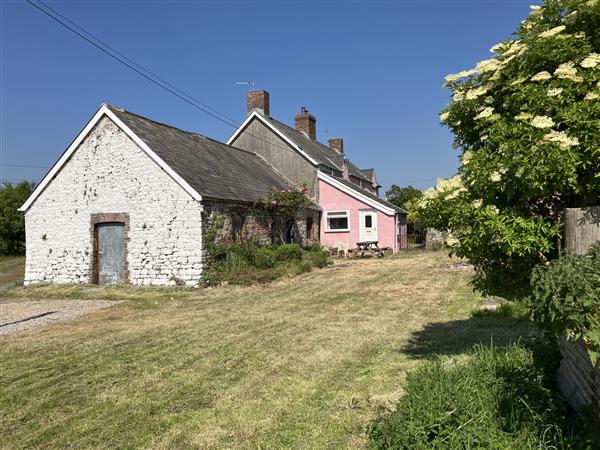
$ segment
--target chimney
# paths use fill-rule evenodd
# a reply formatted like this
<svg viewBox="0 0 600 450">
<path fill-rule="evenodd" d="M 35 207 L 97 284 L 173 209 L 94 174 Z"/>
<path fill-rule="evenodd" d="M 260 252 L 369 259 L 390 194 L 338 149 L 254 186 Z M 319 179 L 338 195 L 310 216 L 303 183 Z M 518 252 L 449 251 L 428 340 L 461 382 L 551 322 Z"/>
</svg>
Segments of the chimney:
<svg viewBox="0 0 600 450">
<path fill-rule="evenodd" d="M 311 140 L 316 141 L 316 118 L 308 113 L 308 110 L 304 107 L 302 107 L 300 112 L 295 118 L 295 129 L 303 133 L 308 136 Z"/>
<path fill-rule="evenodd" d="M 341 138 L 332 138 L 328 140 L 329 146 L 331 148 L 341 154 L 344 154 L 344 148 L 343 139 Z"/>
<path fill-rule="evenodd" d="M 269 93 L 264 90 L 260 90 L 256 91 L 251 91 L 247 93 L 247 110 L 249 114 L 256 109 L 268 116 L 270 115 L 269 104 Z"/>
</svg>

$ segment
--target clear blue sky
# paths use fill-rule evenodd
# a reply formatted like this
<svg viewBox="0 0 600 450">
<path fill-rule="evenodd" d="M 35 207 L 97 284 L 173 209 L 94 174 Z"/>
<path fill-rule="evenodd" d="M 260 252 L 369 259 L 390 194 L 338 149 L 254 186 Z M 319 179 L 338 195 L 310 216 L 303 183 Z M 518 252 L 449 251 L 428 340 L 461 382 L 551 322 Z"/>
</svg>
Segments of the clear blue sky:
<svg viewBox="0 0 600 450">
<path fill-rule="evenodd" d="M 442 85 L 445 74 L 473 67 L 476 62 L 490 57 L 489 47 L 510 34 L 528 13 L 531 0 L 468 1 L 432 0 L 362 2 L 272 1 L 237 2 L 231 1 L 46 1 L 52 7 L 132 59 L 213 108 L 241 122 L 245 117 L 245 88 L 235 82 L 254 79 L 257 87 L 271 93 L 271 115 L 290 125 L 302 105 L 317 117 L 318 139 L 325 143 L 329 137 L 344 137 L 347 155 L 361 167 L 374 167 L 385 189 L 392 183 L 427 188 L 438 178 L 453 175 L 458 164 L 457 152 L 451 148 L 452 135 L 439 124 L 438 115 L 450 97 Z M 165 92 L 97 50 L 25 2 L 0 0 L 1 5 L 1 180 L 40 179 L 45 169 L 9 167 L 5 164 L 51 166 L 103 101 L 173 125 L 225 141 L 234 130 Z"/>
</svg>

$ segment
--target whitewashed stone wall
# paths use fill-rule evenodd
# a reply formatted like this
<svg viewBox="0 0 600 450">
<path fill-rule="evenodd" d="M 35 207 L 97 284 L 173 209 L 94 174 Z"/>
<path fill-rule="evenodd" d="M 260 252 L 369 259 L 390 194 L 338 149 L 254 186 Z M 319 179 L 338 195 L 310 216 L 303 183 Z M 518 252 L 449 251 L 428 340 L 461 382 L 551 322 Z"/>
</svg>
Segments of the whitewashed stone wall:
<svg viewBox="0 0 600 450">
<path fill-rule="evenodd" d="M 44 282 L 65 283 L 91 283 L 91 265 L 93 254 L 90 226 L 91 214 L 106 213 L 128 213 L 130 222 L 129 239 L 127 246 L 127 257 L 129 280 L 132 284 L 155 285 L 198 284 L 202 269 L 202 207 L 153 161 L 109 119 L 105 117 L 97 124 L 56 177 L 45 189 L 26 213 L 26 261 L 25 284 Z"/>
</svg>

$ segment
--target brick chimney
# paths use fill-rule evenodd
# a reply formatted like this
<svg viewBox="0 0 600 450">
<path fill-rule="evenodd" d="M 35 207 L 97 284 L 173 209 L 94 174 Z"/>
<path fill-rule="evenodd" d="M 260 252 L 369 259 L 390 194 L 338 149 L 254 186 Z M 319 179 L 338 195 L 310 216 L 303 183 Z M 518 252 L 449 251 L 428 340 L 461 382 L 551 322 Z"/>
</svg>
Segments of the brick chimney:
<svg viewBox="0 0 600 450">
<path fill-rule="evenodd" d="M 343 139 L 341 138 L 332 138 L 328 140 L 329 146 L 331 148 L 335 150 L 340 154 L 344 154 L 344 148 Z"/>
<path fill-rule="evenodd" d="M 247 93 L 247 110 L 249 114 L 256 109 L 262 112 L 268 116 L 270 115 L 269 102 L 269 93 L 264 90 L 260 90 L 256 91 L 251 91 Z"/>
<path fill-rule="evenodd" d="M 308 113 L 308 110 L 304 107 L 302 107 L 300 112 L 295 118 L 295 129 L 303 133 L 308 136 L 311 140 L 316 141 L 316 118 Z"/>
</svg>

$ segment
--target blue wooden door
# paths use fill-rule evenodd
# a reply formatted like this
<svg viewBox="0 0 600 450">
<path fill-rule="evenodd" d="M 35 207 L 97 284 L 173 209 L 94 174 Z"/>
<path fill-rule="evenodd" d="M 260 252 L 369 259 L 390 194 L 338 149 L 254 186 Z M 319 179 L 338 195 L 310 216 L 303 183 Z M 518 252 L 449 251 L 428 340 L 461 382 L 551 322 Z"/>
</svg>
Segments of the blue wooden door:
<svg viewBox="0 0 600 450">
<path fill-rule="evenodd" d="M 124 223 L 103 223 L 97 225 L 98 239 L 98 264 L 99 274 L 98 278 L 99 284 L 113 284 L 123 282 L 124 278 Z"/>
</svg>

